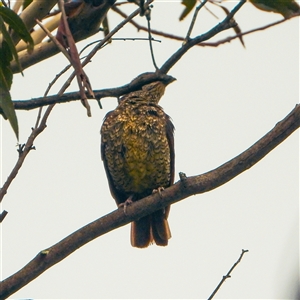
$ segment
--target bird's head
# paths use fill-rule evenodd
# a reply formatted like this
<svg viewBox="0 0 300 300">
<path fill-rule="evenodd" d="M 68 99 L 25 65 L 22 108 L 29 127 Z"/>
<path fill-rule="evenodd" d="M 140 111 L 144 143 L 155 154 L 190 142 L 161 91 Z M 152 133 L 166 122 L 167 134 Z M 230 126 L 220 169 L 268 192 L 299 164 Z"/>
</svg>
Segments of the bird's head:
<svg viewBox="0 0 300 300">
<path fill-rule="evenodd" d="M 142 88 L 142 93 L 145 99 L 152 103 L 158 104 L 159 101 L 164 94 L 166 86 L 175 80 L 174 78 L 170 78 L 170 79 L 162 81 L 156 81 L 149 84 L 144 85 Z"/>
<path fill-rule="evenodd" d="M 132 100 L 141 102 L 153 103 L 158 104 L 159 101 L 163 95 L 166 87 L 167 85 L 176 80 L 174 77 L 168 75 L 164 75 L 163 77 L 158 80 L 160 81 L 156 81 L 140 86 L 139 89 L 124 95 L 119 99 L 119 104 L 124 103 L 128 101 L 132 102 Z M 138 79 L 134 79 L 132 82 L 133 84 Z"/>
</svg>

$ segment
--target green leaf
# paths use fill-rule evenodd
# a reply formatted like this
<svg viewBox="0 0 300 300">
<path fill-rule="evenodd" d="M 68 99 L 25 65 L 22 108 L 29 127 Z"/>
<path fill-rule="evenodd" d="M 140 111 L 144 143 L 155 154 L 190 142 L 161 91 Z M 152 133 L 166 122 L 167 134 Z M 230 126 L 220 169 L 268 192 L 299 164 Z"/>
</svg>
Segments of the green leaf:
<svg viewBox="0 0 300 300">
<path fill-rule="evenodd" d="M 23 5 L 23 10 L 32 3 L 33 0 L 24 0 Z"/>
<path fill-rule="evenodd" d="M 198 0 L 182 0 L 182 4 L 186 7 L 180 16 L 179 20 L 182 21 L 191 11 L 195 6 L 197 1 Z"/>
<path fill-rule="evenodd" d="M 3 35 L 4 39 L 6 42 L 10 50 L 10 52 L 13 56 L 14 57 L 19 68 L 21 71 L 21 65 L 20 65 L 17 52 L 10 35 L 7 30 L 5 25 L 1 16 L 0 17 L 0 31 Z M 12 56 L 10 55 L 11 57 L 9 61 L 9 62 L 12 60 Z M 1 57 L 2 59 L 2 54 Z M 9 63 L 7 64 L 9 65 Z"/>
<path fill-rule="evenodd" d="M 19 139 L 19 134 L 18 123 L 16 115 L 9 90 L 4 88 L 0 86 L 0 111 L 2 110 L 4 114 L 4 118 L 7 118 L 9 121 L 13 130 L 14 130 L 17 139 Z M 0 78 L 2 74 L 0 72 Z"/>
<path fill-rule="evenodd" d="M 300 13 L 300 8 L 297 2 L 298 1 L 290 0 L 250 0 L 250 1 L 253 5 L 259 9 L 266 11 L 272 12 L 279 13 L 285 18 L 289 18 Z"/>
<path fill-rule="evenodd" d="M 0 111 L 5 119 L 8 119 L 16 135 L 17 139 L 19 134 L 18 123 L 16 115 L 9 90 L 12 84 L 13 73 L 10 68 L 10 62 L 12 59 L 12 55 L 8 43 L 4 40 L 2 43 L 0 50 L 0 58 L 1 56 L 0 65 Z"/>
<path fill-rule="evenodd" d="M 32 51 L 34 46 L 34 43 L 31 36 L 20 17 L 13 11 L 10 9 L 2 6 L 1 8 L 0 6 L 0 15 L 3 19 L 20 37 L 23 41 L 27 43 L 28 47 L 28 51 Z"/>
<path fill-rule="evenodd" d="M 2 46 L 0 49 L 0 58 L 1 56 L 0 65 L 0 87 L 10 90 L 10 86 L 11 88 L 13 74 L 10 68 L 10 62 L 12 59 L 12 55 L 8 44 L 5 40 L 2 42 Z"/>
</svg>

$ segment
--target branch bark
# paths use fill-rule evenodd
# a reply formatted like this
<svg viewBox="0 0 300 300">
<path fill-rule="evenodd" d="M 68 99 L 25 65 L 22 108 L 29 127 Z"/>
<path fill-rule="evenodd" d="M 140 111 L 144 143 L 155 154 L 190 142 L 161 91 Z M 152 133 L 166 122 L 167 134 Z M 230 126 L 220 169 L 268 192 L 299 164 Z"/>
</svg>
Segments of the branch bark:
<svg viewBox="0 0 300 300">
<path fill-rule="evenodd" d="M 297 105 L 291 112 L 270 131 L 247 150 L 219 167 L 202 175 L 187 177 L 181 174 L 181 180 L 163 191 L 161 196 L 157 193 L 147 197 L 128 206 L 125 215 L 123 209 L 118 209 L 98 219 L 83 227 L 49 248 L 38 253 L 36 257 L 20 270 L 3 281 L 0 286 L 0 299 L 5 299 L 30 282 L 51 267 L 65 258 L 84 245 L 96 238 L 104 234 L 127 224 L 133 220 L 140 218 L 166 206 L 177 202 L 193 195 L 208 192 L 224 184 L 253 166 L 269 153 L 295 131 L 300 127 L 300 105 Z"/>
</svg>

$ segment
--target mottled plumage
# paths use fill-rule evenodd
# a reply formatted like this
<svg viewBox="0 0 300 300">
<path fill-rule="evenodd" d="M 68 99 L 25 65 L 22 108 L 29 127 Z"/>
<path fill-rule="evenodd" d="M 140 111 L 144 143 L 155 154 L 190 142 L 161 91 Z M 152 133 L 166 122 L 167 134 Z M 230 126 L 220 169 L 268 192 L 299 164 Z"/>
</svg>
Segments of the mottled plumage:
<svg viewBox="0 0 300 300">
<path fill-rule="evenodd" d="M 169 117 L 158 104 L 160 99 L 164 93 L 165 86 L 169 83 L 155 82 L 142 87 L 142 89 L 123 96 L 117 108 L 107 114 L 101 129 L 101 152 L 111 192 L 118 206 L 123 204 L 127 200 L 137 201 L 151 194 L 154 189 L 170 186 L 173 182 L 174 178 L 174 142 L 173 135 L 174 127 Z M 146 247 L 154 241 L 158 245 L 166 246 L 171 235 L 167 219 L 170 207 L 168 206 L 164 210 L 160 210 L 148 216 L 142 218 L 132 223 L 131 228 L 131 242 L 132 246 L 141 248 Z"/>
</svg>

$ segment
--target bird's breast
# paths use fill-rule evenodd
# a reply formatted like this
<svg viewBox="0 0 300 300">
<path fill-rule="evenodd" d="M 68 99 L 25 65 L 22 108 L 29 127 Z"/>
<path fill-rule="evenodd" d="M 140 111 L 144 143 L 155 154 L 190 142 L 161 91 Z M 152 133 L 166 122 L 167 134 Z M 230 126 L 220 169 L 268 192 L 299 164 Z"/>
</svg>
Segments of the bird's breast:
<svg viewBox="0 0 300 300">
<path fill-rule="evenodd" d="M 137 194 L 141 195 L 150 194 L 154 188 L 165 187 L 170 184 L 170 151 L 166 134 L 166 122 L 164 113 L 157 108 L 148 107 L 131 109 L 130 112 L 125 110 L 116 117 L 113 123 L 115 128 L 115 133 L 110 135 L 106 142 L 107 146 L 105 151 L 108 163 L 108 167 L 116 188 L 117 189 L 127 194 Z"/>
</svg>

